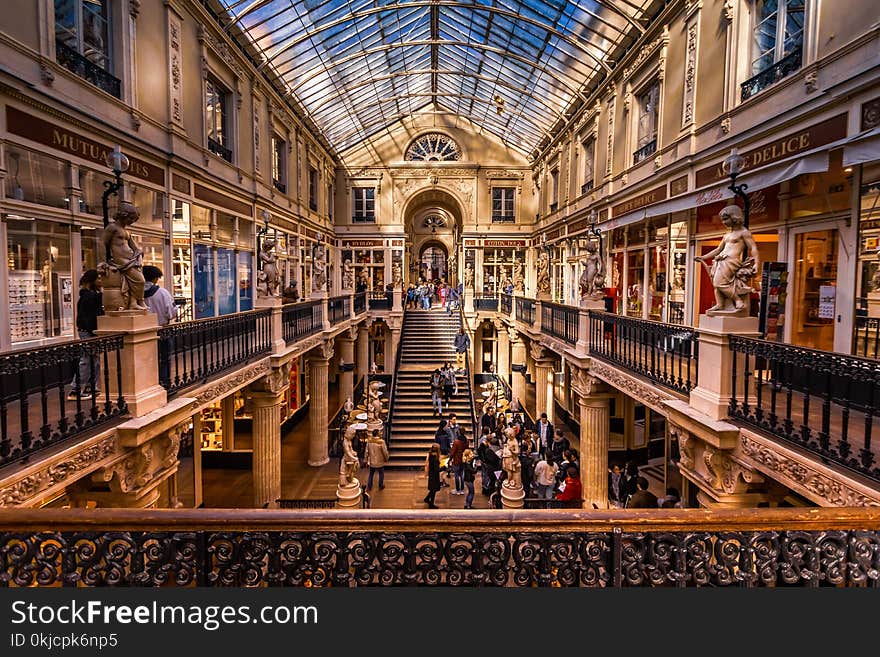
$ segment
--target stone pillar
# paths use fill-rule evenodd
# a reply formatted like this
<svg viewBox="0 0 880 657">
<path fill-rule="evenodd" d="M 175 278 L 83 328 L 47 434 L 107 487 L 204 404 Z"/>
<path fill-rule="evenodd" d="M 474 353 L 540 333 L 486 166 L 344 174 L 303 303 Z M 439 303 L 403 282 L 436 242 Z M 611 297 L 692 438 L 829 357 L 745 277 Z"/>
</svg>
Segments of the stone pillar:
<svg viewBox="0 0 880 657">
<path fill-rule="evenodd" d="M 234 394 L 230 394 L 221 401 L 221 417 L 222 445 L 223 451 L 234 451 L 235 438 L 234 423 Z"/>
<path fill-rule="evenodd" d="M 309 412 L 310 442 L 308 462 L 310 466 L 319 467 L 329 462 L 328 449 L 328 377 L 329 361 L 333 355 L 333 341 L 325 341 L 311 352 L 308 360 L 310 368 L 310 405 Z"/>
<path fill-rule="evenodd" d="M 585 374 L 583 370 L 573 371 L 573 381 L 576 385 L 579 398 L 580 426 L 579 448 L 581 480 L 583 490 L 584 508 L 591 508 L 594 503 L 600 510 L 608 507 L 608 455 L 610 436 L 610 397 L 606 394 L 600 394 L 601 382 Z"/>
<path fill-rule="evenodd" d="M 145 311 L 111 311 L 98 318 L 98 336 L 113 333 L 125 333 L 119 363 L 120 377 L 117 372 L 117 360 L 114 354 L 109 354 L 108 364 L 111 399 L 119 395 L 118 382 L 121 378 L 121 393 L 125 400 L 130 414 L 134 417 L 141 417 L 165 405 L 167 400 L 166 390 L 158 383 L 158 328 L 156 315 Z"/>
<path fill-rule="evenodd" d="M 465 314 L 472 314 L 475 312 L 474 303 L 474 288 L 470 287 L 463 290 L 464 302 L 464 310 Z"/>
<path fill-rule="evenodd" d="M 521 406 L 525 409 L 526 397 L 526 379 L 527 359 L 525 342 L 514 329 L 510 329 L 509 334 L 512 354 L 511 359 L 511 392 L 513 399 L 519 399 Z"/>
<path fill-rule="evenodd" d="M 727 418 L 729 402 L 732 395 L 731 384 L 731 375 L 735 356 L 737 360 L 737 370 L 740 374 L 739 384 L 741 385 L 743 368 L 742 355 L 736 355 L 729 349 L 729 338 L 731 334 L 759 339 L 758 318 L 699 315 L 699 369 L 696 387 L 690 393 L 690 405 L 696 410 L 715 420 Z M 739 398 L 743 397 L 741 388 L 736 391 Z"/>
<path fill-rule="evenodd" d="M 401 332 L 401 328 L 398 326 L 389 326 L 389 335 L 386 339 L 386 354 L 385 373 L 388 374 L 393 373 L 397 351 L 399 344 Z"/>
<path fill-rule="evenodd" d="M 354 378 L 354 343 L 357 336 L 357 330 L 354 326 L 337 336 L 337 340 L 340 354 L 339 361 L 340 380 L 339 385 L 339 393 L 340 403 L 344 403 L 347 398 L 352 396 L 353 392 Z"/>
<path fill-rule="evenodd" d="M 370 364 L 369 333 L 369 325 L 365 322 L 358 326 L 357 333 L 357 361 L 356 370 L 358 377 L 366 377 L 369 373 Z"/>
<path fill-rule="evenodd" d="M 531 344 L 531 353 L 535 363 L 536 403 L 534 417 L 537 421 L 542 413 L 547 413 L 548 419 L 552 424 L 554 418 L 553 407 L 553 359 L 547 356 L 545 348 L 536 343 Z"/>
<path fill-rule="evenodd" d="M 498 360 L 496 364 L 496 374 L 509 384 L 510 381 L 510 346 L 509 337 L 506 326 L 503 321 L 497 320 L 494 323 L 497 334 L 497 342 Z"/>
<path fill-rule="evenodd" d="M 257 509 L 267 505 L 274 507 L 276 501 L 281 495 L 281 448 L 280 411 L 283 398 L 281 392 L 265 391 L 251 391 L 253 412 L 253 504 Z"/>
</svg>

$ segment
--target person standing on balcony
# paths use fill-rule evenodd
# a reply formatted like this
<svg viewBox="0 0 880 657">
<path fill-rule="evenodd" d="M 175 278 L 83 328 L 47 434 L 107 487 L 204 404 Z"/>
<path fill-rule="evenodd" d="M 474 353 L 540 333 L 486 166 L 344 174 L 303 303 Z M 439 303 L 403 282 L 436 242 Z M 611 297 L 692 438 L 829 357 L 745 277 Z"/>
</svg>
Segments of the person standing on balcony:
<svg viewBox="0 0 880 657">
<path fill-rule="evenodd" d="M 427 487 L 428 491 L 424 501 L 430 509 L 435 509 L 439 508 L 434 504 L 436 493 L 441 489 L 440 470 L 440 446 L 436 443 L 431 445 L 425 464 L 425 473 L 427 476 Z"/>
<path fill-rule="evenodd" d="M 608 494 L 611 508 L 624 508 L 628 496 L 625 478 L 619 464 L 616 463 L 611 466 L 608 477 Z"/>
<path fill-rule="evenodd" d="M 143 268 L 143 272 L 146 283 L 144 293 L 144 302 L 151 313 L 157 315 L 157 322 L 160 327 L 166 326 L 177 318 L 177 308 L 170 292 L 158 283 L 164 273 L 157 267 L 148 265 Z M 159 382 L 170 382 L 171 376 L 172 343 L 170 338 L 166 338 L 163 345 L 160 341 L 159 356 Z"/>
<path fill-rule="evenodd" d="M 459 370 L 464 370 L 468 352 L 470 347 L 470 339 L 462 326 L 455 338 L 454 343 L 456 354 L 456 368 Z"/>
<path fill-rule="evenodd" d="M 582 499 L 582 486 L 577 471 L 574 467 L 569 466 L 566 472 L 566 476 L 563 482 L 559 487 L 559 491 L 556 495 L 555 499 L 559 501 L 573 501 Z"/>
<path fill-rule="evenodd" d="M 570 444 L 569 439 L 565 438 L 561 429 L 556 429 L 554 436 L 549 448 L 555 463 L 560 464 L 563 460 L 565 451 L 570 449 Z"/>
<path fill-rule="evenodd" d="M 389 457 L 387 445 L 380 435 L 379 430 L 375 429 L 367 442 L 367 448 L 366 455 L 369 472 L 367 486 L 367 492 L 372 489 L 374 474 L 378 472 L 378 485 L 380 490 L 384 489 L 384 470 Z"/>
<path fill-rule="evenodd" d="M 541 415 L 536 427 L 536 432 L 538 436 L 538 449 L 540 453 L 543 453 L 550 448 L 554 433 L 553 425 L 549 422 L 547 413 L 545 412 L 540 414 Z"/>
<path fill-rule="evenodd" d="M 648 480 L 640 475 L 637 479 L 637 490 L 630 498 L 625 508 L 658 508 L 658 498 L 648 490 L 649 484 Z"/>
<path fill-rule="evenodd" d="M 89 269 L 81 276 L 76 321 L 79 338 L 84 341 L 96 337 L 97 325 L 97 317 L 104 314 L 102 299 L 102 292 L 97 282 L 99 277 L 97 270 Z M 71 384 L 73 388 L 68 395 L 68 399 L 85 398 L 97 395 L 100 384 L 100 359 L 83 348 L 79 361 L 78 370 Z"/>
</svg>

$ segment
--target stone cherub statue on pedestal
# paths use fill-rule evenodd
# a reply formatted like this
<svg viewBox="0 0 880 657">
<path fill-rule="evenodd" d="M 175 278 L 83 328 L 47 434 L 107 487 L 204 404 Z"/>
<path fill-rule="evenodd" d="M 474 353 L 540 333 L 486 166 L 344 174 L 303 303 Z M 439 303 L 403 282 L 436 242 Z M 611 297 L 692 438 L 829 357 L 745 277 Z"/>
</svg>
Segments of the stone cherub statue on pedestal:
<svg viewBox="0 0 880 657">
<path fill-rule="evenodd" d="M 512 432 L 508 434 L 507 441 L 502 452 L 502 467 L 506 475 L 504 486 L 510 488 L 522 488 L 521 473 L 521 464 L 519 456 L 520 451 L 518 442 Z"/>
<path fill-rule="evenodd" d="M 106 310 L 124 310 L 147 311 L 144 301 L 145 279 L 143 273 L 143 253 L 134 240 L 128 228 L 138 220 L 139 212 L 131 203 L 123 202 L 119 206 L 114 218 L 103 231 L 103 241 L 107 256 L 106 262 L 100 263 L 97 268 L 102 279 L 101 286 L 104 292 L 103 300 Z"/>
<path fill-rule="evenodd" d="M 392 265 L 392 284 L 395 289 L 399 289 L 402 285 L 402 281 L 401 264 L 398 262 L 394 262 Z"/>
<path fill-rule="evenodd" d="M 523 270 L 523 264 L 521 260 L 515 260 L 513 267 L 513 282 L 514 292 L 519 293 L 524 293 L 524 286 L 525 282 Z"/>
<path fill-rule="evenodd" d="M 315 246 L 314 251 L 312 267 L 312 289 L 316 292 L 325 292 L 327 283 L 326 278 L 326 248 L 320 243 Z"/>
<path fill-rule="evenodd" d="M 591 241 L 586 245 L 587 255 L 582 262 L 584 269 L 579 281 L 580 297 L 582 302 L 602 299 L 604 295 L 605 277 L 605 272 L 604 263 L 601 256 L 598 252 L 598 245 Z"/>
<path fill-rule="evenodd" d="M 258 276 L 257 289 L 258 297 L 277 297 L 280 283 L 280 278 L 277 266 L 277 256 L 275 252 L 276 240 L 269 238 L 262 241 L 261 250 L 259 256 L 262 268 Z"/>
<path fill-rule="evenodd" d="M 344 488 L 354 485 L 359 485 L 356 476 L 360 468 L 360 463 L 357 455 L 353 447 L 352 442 L 356 431 L 349 425 L 344 434 L 342 443 L 343 453 L 340 461 L 339 480 L 339 486 Z"/>
<path fill-rule="evenodd" d="M 465 274 L 464 283 L 466 288 L 473 288 L 474 282 L 474 272 L 473 267 L 469 262 L 465 269 Z"/>
<path fill-rule="evenodd" d="M 743 211 L 737 205 L 729 205 L 720 212 L 720 216 L 728 231 L 717 248 L 695 259 L 707 267 L 714 289 L 716 304 L 707 310 L 707 315 L 749 316 L 749 294 L 755 291 L 749 283 L 756 274 L 759 255 L 756 243 L 749 230 L 744 227 Z M 707 259 L 712 259 L 711 267 L 705 264 Z"/>
<path fill-rule="evenodd" d="M 342 288 L 346 290 L 350 290 L 354 288 L 355 277 L 354 274 L 354 269 L 350 259 L 347 257 L 343 263 Z"/>
<path fill-rule="evenodd" d="M 536 290 L 538 295 L 549 295 L 551 291 L 550 282 L 550 267 L 549 256 L 546 250 L 542 250 L 539 256 L 537 264 L 537 275 Z"/>
</svg>

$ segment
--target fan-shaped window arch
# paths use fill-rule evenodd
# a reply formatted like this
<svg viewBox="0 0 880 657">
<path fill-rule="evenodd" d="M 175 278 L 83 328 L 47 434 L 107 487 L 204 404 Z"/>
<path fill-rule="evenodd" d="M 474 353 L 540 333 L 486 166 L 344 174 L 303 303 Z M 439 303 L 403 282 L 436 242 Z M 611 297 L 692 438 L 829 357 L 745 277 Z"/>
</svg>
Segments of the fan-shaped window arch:
<svg viewBox="0 0 880 657">
<path fill-rule="evenodd" d="M 439 133 L 427 133 L 414 140 L 406 150 L 404 160 L 409 161 L 459 161 L 461 157 L 461 152 L 457 143 L 447 135 Z"/>
</svg>

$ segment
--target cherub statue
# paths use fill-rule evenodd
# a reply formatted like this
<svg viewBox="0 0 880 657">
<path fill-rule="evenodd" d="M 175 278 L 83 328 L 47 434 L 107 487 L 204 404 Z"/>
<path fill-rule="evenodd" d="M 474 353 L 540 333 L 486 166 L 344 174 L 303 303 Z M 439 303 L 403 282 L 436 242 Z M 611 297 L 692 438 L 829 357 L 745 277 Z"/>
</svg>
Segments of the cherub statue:
<svg viewBox="0 0 880 657">
<path fill-rule="evenodd" d="M 394 262 L 392 265 L 392 283 L 394 288 L 397 289 L 402 286 L 402 281 L 401 264 L 398 262 Z"/>
<path fill-rule="evenodd" d="M 342 285 L 342 289 L 349 290 L 354 288 L 354 269 L 350 258 L 346 258 L 343 263 Z"/>
<path fill-rule="evenodd" d="M 354 404 L 352 398 L 349 396 L 343 406 L 343 408 L 346 414 L 350 414 L 354 409 Z"/>
<path fill-rule="evenodd" d="M 257 291 L 259 297 L 277 297 L 280 283 L 280 278 L 277 266 L 277 256 L 275 252 L 276 242 L 273 238 L 267 238 L 262 243 L 259 257 L 262 264 L 262 269 L 258 276 Z"/>
<path fill-rule="evenodd" d="M 320 243 L 315 246 L 312 267 L 312 290 L 318 292 L 322 292 L 326 290 L 326 248 Z"/>
<path fill-rule="evenodd" d="M 339 487 L 348 487 L 353 484 L 357 484 L 356 476 L 360 468 L 360 462 L 352 444 L 355 432 L 352 426 L 349 426 L 344 433 L 342 444 L 343 452 L 340 462 L 339 479 Z"/>
<path fill-rule="evenodd" d="M 759 255 L 756 243 L 749 230 L 744 227 L 743 211 L 737 205 L 729 205 L 720 212 L 721 220 L 728 229 L 719 246 L 703 256 L 699 256 L 695 259 L 705 265 L 713 282 L 716 304 L 707 310 L 707 315 L 747 315 L 749 294 L 755 291 L 750 284 L 752 278 L 756 275 Z M 705 264 L 707 259 L 712 259 L 711 267 Z"/>
<path fill-rule="evenodd" d="M 510 488 L 522 488 L 521 475 L 521 463 L 519 457 L 520 450 L 519 444 L 514 435 L 513 431 L 509 431 L 507 440 L 502 452 L 502 468 L 506 474 L 504 486 Z"/>
<path fill-rule="evenodd" d="M 513 281 L 514 291 L 518 293 L 524 293 L 524 282 L 523 264 L 521 260 L 515 260 L 513 267 Z"/>
<path fill-rule="evenodd" d="M 465 269 L 465 278 L 464 282 L 466 288 L 473 288 L 474 282 L 474 270 L 472 264 L 468 263 Z"/>
<path fill-rule="evenodd" d="M 118 278 L 118 287 L 121 298 L 121 310 L 147 310 L 144 300 L 145 281 L 142 270 L 143 253 L 134 240 L 128 228 L 138 220 L 139 216 L 138 210 L 130 203 L 122 202 L 113 219 L 103 231 L 103 241 L 107 255 L 107 262 L 99 264 L 98 269 L 104 281 L 102 285 L 105 289 L 105 305 L 111 310 L 116 310 L 108 300 L 107 290 L 117 286 L 114 279 Z"/>
<path fill-rule="evenodd" d="M 542 295 L 549 295 L 551 291 L 550 282 L 550 276 L 549 257 L 546 250 L 542 250 L 539 256 L 537 264 L 537 281 L 536 286 L 537 294 Z"/>
<path fill-rule="evenodd" d="M 684 276 L 685 272 L 684 267 L 679 266 L 674 269 L 673 277 L 672 282 L 672 290 L 684 290 L 685 284 L 685 280 Z"/>
<path fill-rule="evenodd" d="M 591 241 L 586 245 L 587 255 L 582 262 L 584 268 L 579 282 L 581 301 L 601 299 L 604 295 L 605 275 L 604 264 L 598 250 L 598 245 Z"/>
</svg>

